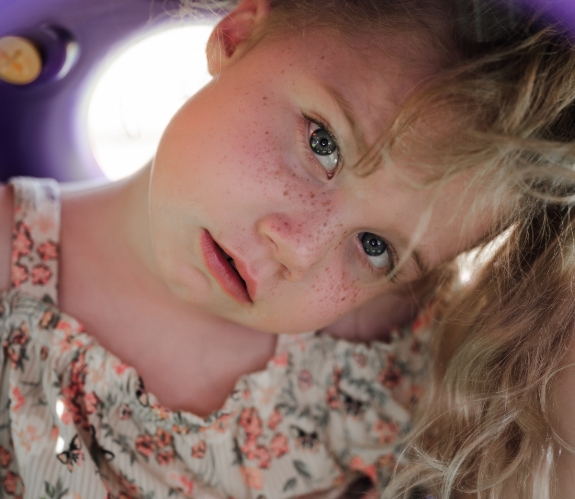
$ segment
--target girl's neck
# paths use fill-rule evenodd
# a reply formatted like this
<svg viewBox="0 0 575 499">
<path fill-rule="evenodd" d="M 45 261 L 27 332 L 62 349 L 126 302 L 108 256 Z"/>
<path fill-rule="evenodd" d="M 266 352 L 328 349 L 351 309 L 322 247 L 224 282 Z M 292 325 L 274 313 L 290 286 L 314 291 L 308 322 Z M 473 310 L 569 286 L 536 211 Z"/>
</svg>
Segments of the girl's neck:
<svg viewBox="0 0 575 499">
<path fill-rule="evenodd" d="M 262 369 L 275 350 L 276 335 L 256 331 L 207 313 L 176 298 L 158 276 L 149 235 L 147 206 L 149 166 L 133 177 L 119 182 L 86 188 L 64 187 L 62 195 L 62 259 L 60 285 L 60 306 L 62 310 L 77 318 L 98 341 L 125 362 L 136 367 L 150 390 L 158 396 L 161 402 L 173 408 L 187 409 L 200 414 L 219 408 L 241 374 Z"/>
</svg>

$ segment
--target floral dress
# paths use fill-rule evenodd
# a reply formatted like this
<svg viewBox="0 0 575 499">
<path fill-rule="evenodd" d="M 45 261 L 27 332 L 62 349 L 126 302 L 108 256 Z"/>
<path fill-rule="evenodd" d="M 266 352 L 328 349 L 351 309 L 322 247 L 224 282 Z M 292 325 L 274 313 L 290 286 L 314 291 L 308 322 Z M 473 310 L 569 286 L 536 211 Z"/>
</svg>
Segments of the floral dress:
<svg viewBox="0 0 575 499">
<path fill-rule="evenodd" d="M 319 335 L 280 336 L 276 353 L 263 371 L 241 377 L 222 408 L 206 418 L 162 407 L 145 389 L 136 371 L 99 345 L 78 321 L 57 309 L 59 209 L 58 186 L 54 181 L 19 178 L 12 180 L 15 202 L 11 276 L 12 288 L 0 295 L 0 333 L 2 337 L 0 364 L 0 497 L 22 497 L 38 499 L 139 498 L 199 498 L 210 497 L 279 499 L 338 489 L 363 474 L 384 487 L 401 456 L 402 438 L 409 429 L 412 404 L 419 392 L 426 366 L 425 327 L 420 323 L 407 330 L 395 332 L 392 343 L 356 344 Z"/>
</svg>

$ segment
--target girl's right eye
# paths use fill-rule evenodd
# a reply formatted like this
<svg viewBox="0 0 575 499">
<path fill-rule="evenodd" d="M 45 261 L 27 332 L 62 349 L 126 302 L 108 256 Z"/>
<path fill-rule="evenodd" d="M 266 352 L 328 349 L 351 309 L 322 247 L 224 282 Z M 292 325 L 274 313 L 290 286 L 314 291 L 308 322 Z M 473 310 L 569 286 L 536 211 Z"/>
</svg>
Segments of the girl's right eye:
<svg viewBox="0 0 575 499">
<path fill-rule="evenodd" d="M 359 237 L 363 250 L 373 267 L 380 269 L 391 267 L 392 261 L 389 248 L 384 239 L 377 235 L 369 232 L 359 233 Z"/>
<path fill-rule="evenodd" d="M 308 125 L 309 145 L 312 151 L 320 163 L 325 169 L 328 175 L 328 178 L 332 178 L 339 163 L 339 153 L 337 144 L 331 134 L 324 128 L 320 125 L 310 120 Z"/>
</svg>

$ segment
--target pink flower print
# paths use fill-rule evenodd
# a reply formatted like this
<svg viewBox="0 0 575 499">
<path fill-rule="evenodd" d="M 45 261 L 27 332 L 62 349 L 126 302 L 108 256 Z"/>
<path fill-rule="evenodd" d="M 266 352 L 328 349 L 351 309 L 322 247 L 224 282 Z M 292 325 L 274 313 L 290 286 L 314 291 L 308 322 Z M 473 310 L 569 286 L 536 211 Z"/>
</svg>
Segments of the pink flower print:
<svg viewBox="0 0 575 499">
<path fill-rule="evenodd" d="M 240 449 L 244 455 L 248 460 L 252 460 L 256 459 L 257 451 L 258 444 L 256 438 L 248 438 L 241 447 Z"/>
<path fill-rule="evenodd" d="M 32 283 L 35 285 L 45 285 L 49 281 L 52 276 L 52 271 L 44 264 L 38 264 L 32 268 L 31 273 Z"/>
<path fill-rule="evenodd" d="M 22 284 L 28 280 L 28 268 L 18 263 L 17 263 L 11 267 L 11 281 L 13 287 L 18 288 Z"/>
<path fill-rule="evenodd" d="M 288 365 L 289 361 L 289 357 L 288 353 L 284 351 L 273 357 L 270 361 L 270 362 L 279 367 L 285 367 Z"/>
<path fill-rule="evenodd" d="M 337 385 L 338 385 L 340 381 L 343 374 L 343 368 L 339 366 L 335 366 L 337 367 L 334 367 L 332 377 L 333 375 L 334 384 Z"/>
<path fill-rule="evenodd" d="M 157 453 L 155 457 L 156 457 L 156 461 L 162 466 L 166 466 L 170 464 L 174 461 L 175 454 L 173 449 L 167 449 L 169 450 L 164 450 Z"/>
<path fill-rule="evenodd" d="M 118 416 L 120 420 L 126 420 L 130 418 L 132 414 L 132 412 L 130 408 L 127 404 L 123 404 L 119 407 L 118 412 Z"/>
<path fill-rule="evenodd" d="M 192 447 L 192 449 L 191 456 L 195 458 L 201 459 L 204 458 L 207 448 L 206 441 L 202 440 L 197 444 Z"/>
<path fill-rule="evenodd" d="M 96 412 L 97 409 L 100 402 L 97 396 L 92 392 L 89 392 L 85 395 L 84 400 L 85 406 L 87 414 L 91 414 L 95 412 Z"/>
<path fill-rule="evenodd" d="M 402 379 L 402 375 L 400 370 L 395 366 L 391 365 L 386 368 L 382 369 L 379 376 L 379 380 L 381 384 L 388 388 L 392 388 L 397 386 L 401 383 Z"/>
<path fill-rule="evenodd" d="M 383 420 L 377 420 L 373 427 L 373 431 L 378 435 L 378 440 L 380 445 L 387 445 L 392 443 L 395 441 L 400 429 L 397 424 L 393 421 L 387 422 Z"/>
<path fill-rule="evenodd" d="M 60 419 L 66 425 L 70 424 L 72 421 L 72 415 L 69 411 L 65 410 L 62 415 Z"/>
<path fill-rule="evenodd" d="M 393 353 L 387 356 L 387 367 L 382 369 L 379 375 L 379 380 L 381 384 L 389 388 L 392 388 L 397 386 L 401 383 L 403 376 L 400 370 L 396 364 L 396 357 Z"/>
<path fill-rule="evenodd" d="M 121 376 L 125 371 L 128 367 L 126 364 L 122 363 L 121 363 L 114 366 L 114 369 L 117 375 Z"/>
<path fill-rule="evenodd" d="M 22 394 L 19 387 L 17 386 L 13 388 L 12 393 L 11 406 L 12 410 L 16 412 L 20 410 L 23 406 L 25 402 L 25 398 Z"/>
<path fill-rule="evenodd" d="M 13 255 L 13 261 L 16 261 L 19 257 L 28 255 L 29 254 L 33 244 L 30 234 L 29 228 L 22 222 L 17 222 L 12 237 L 13 241 L 12 245 Z"/>
<path fill-rule="evenodd" d="M 274 431 L 283 419 L 283 416 L 280 411 L 279 408 L 276 407 L 268 420 L 267 426 Z"/>
<path fill-rule="evenodd" d="M 54 441 L 56 441 L 59 435 L 59 431 L 57 426 L 55 425 L 54 425 L 51 430 L 50 435 L 50 439 Z"/>
<path fill-rule="evenodd" d="M 49 352 L 49 348 L 46 346 L 42 346 L 40 352 L 41 361 L 42 360 L 46 360 L 46 359 L 48 356 Z"/>
<path fill-rule="evenodd" d="M 154 440 L 152 436 L 148 434 L 144 434 L 146 435 L 141 435 L 137 437 L 135 442 L 137 451 L 144 456 L 148 457 L 154 453 L 156 449 L 156 445 Z"/>
<path fill-rule="evenodd" d="M 330 408 L 335 410 L 339 408 L 340 404 L 338 392 L 336 386 L 332 385 L 328 388 L 326 395 L 326 401 L 328 405 Z"/>
<path fill-rule="evenodd" d="M 175 433 L 183 435 L 187 435 L 189 432 L 189 428 L 186 426 L 182 426 L 175 424 L 172 427 L 172 431 Z"/>
<path fill-rule="evenodd" d="M 421 312 L 413 323 L 412 326 L 412 330 L 415 332 L 419 332 L 427 329 L 431 322 L 433 317 L 434 309 L 434 303 L 429 303 L 426 309 Z"/>
<path fill-rule="evenodd" d="M 58 245 L 52 241 L 47 241 L 38 246 L 36 251 L 43 261 L 54 260 L 58 259 Z"/>
<path fill-rule="evenodd" d="M 248 438 L 253 437 L 259 437 L 262 433 L 262 422 L 258 412 L 256 408 L 253 407 L 249 408 L 244 408 L 240 414 L 238 423 L 244 430 Z"/>
<path fill-rule="evenodd" d="M 362 368 L 366 366 L 367 362 L 367 358 L 365 354 L 357 352 L 353 354 L 353 358 L 358 365 Z"/>
<path fill-rule="evenodd" d="M 241 467 L 241 473 L 245 484 L 249 487 L 256 490 L 261 490 L 263 487 L 263 476 L 261 470 L 256 468 Z"/>
<path fill-rule="evenodd" d="M 27 323 L 23 322 L 19 328 L 12 329 L 9 336 L 9 342 L 14 345 L 16 344 L 21 345 L 26 345 L 30 339 L 29 330 Z"/>
<path fill-rule="evenodd" d="M 54 336 L 60 351 L 60 353 L 66 352 L 72 348 L 77 348 L 82 347 L 82 343 L 77 337 L 76 332 L 71 324 L 65 321 L 60 320 L 57 324 L 56 328 L 60 334 Z"/>
<path fill-rule="evenodd" d="M 264 446 L 258 446 L 256 449 L 255 457 L 258 462 L 258 467 L 262 469 L 268 469 L 270 465 L 271 459 L 271 454 L 269 450 Z"/>
<path fill-rule="evenodd" d="M 168 409 L 156 403 L 152 406 L 152 409 L 154 413 L 158 418 L 163 420 L 168 419 L 170 414 Z"/>
<path fill-rule="evenodd" d="M 17 368 L 21 363 L 21 359 L 22 349 L 18 347 L 10 346 L 6 340 L 3 345 L 6 351 L 6 356 L 10 359 L 10 363 L 12 368 Z"/>
<path fill-rule="evenodd" d="M 132 499 L 135 497 L 141 497 L 141 492 L 138 486 L 135 484 L 133 480 L 128 479 L 127 476 L 120 472 L 120 473 L 115 474 L 124 491 L 118 495 L 124 499 Z"/>
<path fill-rule="evenodd" d="M 20 476 L 10 471 L 8 471 L 2 482 L 3 487 L 7 494 L 14 495 L 17 489 L 20 480 Z"/>
<path fill-rule="evenodd" d="M 162 428 L 157 428 L 156 434 L 154 438 L 158 448 L 161 448 L 166 447 L 171 445 L 173 441 L 173 438 L 171 434 L 166 431 Z"/>
<path fill-rule="evenodd" d="M 218 433 L 222 433 L 226 431 L 231 421 L 231 416 L 228 414 L 222 414 L 210 425 L 210 429 L 217 431 Z"/>
<path fill-rule="evenodd" d="M 376 470 L 374 465 L 367 465 L 364 461 L 360 456 L 354 456 L 351 460 L 349 466 L 351 471 L 356 471 L 361 473 L 365 475 L 371 479 L 372 483 L 376 484 Z"/>
<path fill-rule="evenodd" d="M 301 391 L 306 391 L 313 386 L 313 378 L 311 372 L 308 370 L 299 370 L 297 377 L 298 385 Z"/>
<path fill-rule="evenodd" d="M 193 481 L 184 476 L 180 476 L 179 479 L 180 485 L 181 483 L 181 488 L 185 495 L 190 496 L 192 495 L 194 487 L 194 485 Z"/>
<path fill-rule="evenodd" d="M 0 465 L 2 468 L 6 468 L 10 465 L 12 458 L 12 453 L 2 446 L 0 446 Z"/>
<path fill-rule="evenodd" d="M 276 433 L 272 439 L 270 443 L 270 449 L 275 458 L 278 458 L 290 451 L 289 450 L 289 441 L 286 435 L 280 433 Z"/>
</svg>

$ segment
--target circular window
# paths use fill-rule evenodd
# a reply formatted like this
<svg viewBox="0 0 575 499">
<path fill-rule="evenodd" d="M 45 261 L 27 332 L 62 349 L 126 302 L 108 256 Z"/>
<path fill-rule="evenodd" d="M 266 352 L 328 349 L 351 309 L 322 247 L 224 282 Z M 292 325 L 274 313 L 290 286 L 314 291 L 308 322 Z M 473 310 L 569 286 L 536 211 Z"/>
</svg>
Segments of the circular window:
<svg viewBox="0 0 575 499">
<path fill-rule="evenodd" d="M 128 176 L 146 164 L 153 156 L 163 130 L 172 116 L 185 101 L 210 80 L 206 65 L 205 48 L 212 26 L 206 24 L 172 28 L 152 35 L 130 46 L 108 65 L 95 83 L 89 103 L 88 114 L 88 126 L 90 139 L 95 156 L 103 172 L 109 179 L 114 180 Z"/>
</svg>

